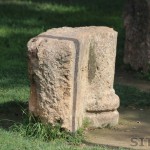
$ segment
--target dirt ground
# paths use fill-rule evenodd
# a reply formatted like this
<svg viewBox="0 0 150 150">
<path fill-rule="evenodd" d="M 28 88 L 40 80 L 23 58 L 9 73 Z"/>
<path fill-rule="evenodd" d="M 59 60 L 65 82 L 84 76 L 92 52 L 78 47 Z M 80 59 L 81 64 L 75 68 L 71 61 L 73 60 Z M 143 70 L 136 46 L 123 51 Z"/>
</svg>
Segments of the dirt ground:
<svg viewBox="0 0 150 150">
<path fill-rule="evenodd" d="M 86 141 L 90 143 L 106 145 L 109 145 L 117 147 L 122 147 L 136 149 L 145 149 L 150 150 L 150 110 L 146 110 L 140 109 L 141 110 L 125 109 L 121 109 L 120 111 L 119 109 L 120 115 L 120 119 L 119 124 L 117 127 L 109 129 L 108 128 L 102 129 L 89 130 L 86 135 Z M 145 139 L 140 139 L 140 138 L 144 138 Z"/>
<path fill-rule="evenodd" d="M 134 149 L 139 150 L 137 149 L 145 150 L 143 149 L 150 150 L 150 110 L 141 108 L 137 109 L 135 108 L 119 108 L 120 118 L 118 126 L 114 128 L 97 129 L 93 130 L 92 129 L 87 131 L 85 140 L 87 143 L 94 144 L 107 145 L 113 147 L 115 148 L 113 149 L 117 149 L 117 147 L 123 147 L 129 149 Z M 117 74 L 117 76 L 115 80 L 115 82 L 135 87 L 143 91 L 150 92 L 150 82 L 135 79 L 132 75 L 119 73 L 121 74 Z"/>
</svg>

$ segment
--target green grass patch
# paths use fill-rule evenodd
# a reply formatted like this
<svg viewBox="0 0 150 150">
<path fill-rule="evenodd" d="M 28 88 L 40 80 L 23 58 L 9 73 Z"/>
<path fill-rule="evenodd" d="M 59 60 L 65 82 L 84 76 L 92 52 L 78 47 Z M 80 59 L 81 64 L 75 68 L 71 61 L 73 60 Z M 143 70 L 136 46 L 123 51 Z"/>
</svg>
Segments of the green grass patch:
<svg viewBox="0 0 150 150">
<path fill-rule="evenodd" d="M 61 140 L 58 139 L 54 141 L 49 142 L 45 142 L 41 140 L 37 139 L 29 138 L 22 137 L 22 136 L 18 134 L 13 132 L 9 132 L 2 129 L 0 129 L 0 146 L 1 150 L 113 150 L 114 148 L 109 148 L 105 146 L 88 146 L 84 144 L 80 145 L 81 146 L 73 145 L 69 145 L 66 141 L 61 139 Z M 126 150 L 123 148 L 115 148 L 117 150 Z"/>
<path fill-rule="evenodd" d="M 22 136 L 19 134 L 12 132 L 8 132 L 2 129 L 0 129 L 0 149 L 3 150 L 57 150 L 79 150 L 83 149 L 88 150 L 104 150 L 104 148 L 90 147 L 91 148 L 86 147 L 74 146 L 70 145 L 64 140 L 58 140 L 60 139 L 53 141 L 49 142 L 45 142 L 41 140 L 37 139 L 30 138 L 26 138 Z"/>
<path fill-rule="evenodd" d="M 15 124 L 10 127 L 10 131 L 16 132 L 20 135 L 24 137 L 27 137 L 37 139 L 44 141 L 50 141 L 58 139 L 60 139 L 64 140 L 70 144 L 76 145 L 80 145 L 82 143 L 83 137 L 83 130 L 85 129 L 80 129 L 74 133 L 69 133 L 71 132 L 64 130 L 66 129 L 61 128 L 61 124 L 59 123 L 54 124 L 56 125 L 52 125 L 49 123 L 46 124 L 41 121 L 40 118 L 38 118 L 32 115 L 25 111 L 23 111 L 23 122 Z"/>
<path fill-rule="evenodd" d="M 116 94 L 120 97 L 121 107 L 128 107 L 143 108 L 150 108 L 150 93 L 144 92 L 137 89 L 133 87 L 129 86 L 122 85 L 118 84 L 115 85 Z"/>
</svg>

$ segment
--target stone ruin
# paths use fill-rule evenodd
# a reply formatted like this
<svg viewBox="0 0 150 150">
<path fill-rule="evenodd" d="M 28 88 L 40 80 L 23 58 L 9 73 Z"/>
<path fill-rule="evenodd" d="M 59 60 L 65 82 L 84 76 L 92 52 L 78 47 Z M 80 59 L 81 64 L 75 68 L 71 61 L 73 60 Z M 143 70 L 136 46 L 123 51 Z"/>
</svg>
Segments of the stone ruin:
<svg viewBox="0 0 150 150">
<path fill-rule="evenodd" d="M 77 129 L 81 127 L 85 119 L 86 119 L 90 122 L 89 127 L 98 127 L 113 126 L 118 123 L 119 114 L 117 110 L 119 106 L 119 97 L 115 93 L 113 88 L 115 64 L 117 36 L 117 32 L 110 28 L 106 27 L 96 27 L 92 26 L 90 27 L 85 27 L 73 28 L 67 27 L 51 29 L 31 39 L 28 43 L 29 70 L 31 85 L 31 90 L 29 104 L 29 109 L 35 116 L 39 116 L 43 122 L 53 124 L 60 123 L 63 128 L 72 132 L 76 131 Z"/>
</svg>

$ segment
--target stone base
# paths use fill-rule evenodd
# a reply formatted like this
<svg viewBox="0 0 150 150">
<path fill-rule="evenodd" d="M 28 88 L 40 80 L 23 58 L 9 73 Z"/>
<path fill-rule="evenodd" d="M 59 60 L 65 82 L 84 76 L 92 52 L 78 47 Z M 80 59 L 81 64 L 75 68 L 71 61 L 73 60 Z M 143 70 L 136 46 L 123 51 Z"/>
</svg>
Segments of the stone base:
<svg viewBox="0 0 150 150">
<path fill-rule="evenodd" d="M 119 118 L 119 114 L 117 110 L 113 111 L 105 112 L 96 112 L 90 113 L 92 112 L 88 113 L 87 111 L 86 116 L 86 117 L 90 123 L 89 126 L 89 127 L 100 128 L 107 127 L 107 126 L 111 127 L 117 125 L 118 123 Z"/>
</svg>

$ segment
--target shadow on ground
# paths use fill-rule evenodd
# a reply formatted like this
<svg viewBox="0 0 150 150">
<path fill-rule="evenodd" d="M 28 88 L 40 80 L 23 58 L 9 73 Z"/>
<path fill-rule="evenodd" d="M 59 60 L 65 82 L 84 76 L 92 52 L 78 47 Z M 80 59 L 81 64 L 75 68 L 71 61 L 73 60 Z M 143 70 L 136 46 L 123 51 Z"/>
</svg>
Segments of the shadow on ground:
<svg viewBox="0 0 150 150">
<path fill-rule="evenodd" d="M 26 112 L 28 108 L 28 104 L 27 102 L 15 101 L 12 101 L 8 102 L 0 104 L 0 127 L 5 129 L 8 130 L 9 128 L 10 127 L 15 124 L 18 123 L 24 122 L 23 121 L 23 116 L 25 115 L 24 112 Z"/>
</svg>

